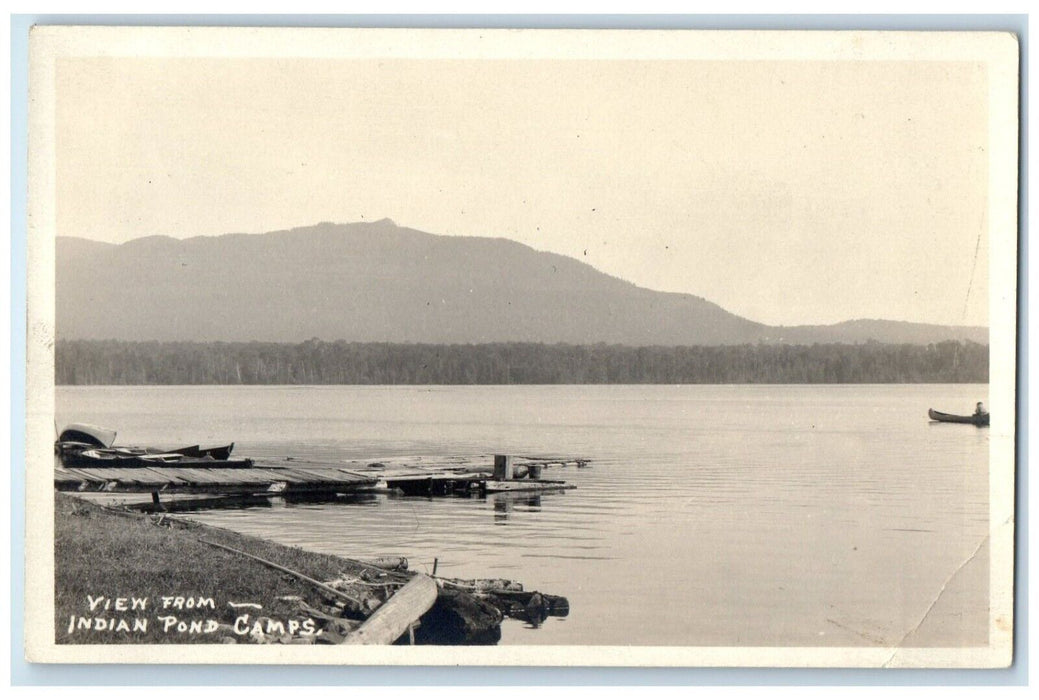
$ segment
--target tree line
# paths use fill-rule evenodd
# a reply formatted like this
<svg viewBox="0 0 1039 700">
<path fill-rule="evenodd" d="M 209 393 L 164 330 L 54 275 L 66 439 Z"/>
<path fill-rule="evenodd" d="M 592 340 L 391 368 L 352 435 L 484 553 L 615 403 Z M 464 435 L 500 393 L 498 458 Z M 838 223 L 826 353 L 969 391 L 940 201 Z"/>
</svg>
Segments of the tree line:
<svg viewBox="0 0 1039 700">
<path fill-rule="evenodd" d="M 649 347 L 523 343 L 456 345 L 329 342 L 313 339 L 300 343 L 150 342 L 70 340 L 56 343 L 56 383 L 62 385 L 307 384 L 553 384 L 872 383 L 987 383 L 989 346 L 968 342 L 949 341 L 925 345 L 862 344 L 764 345 Z"/>
</svg>

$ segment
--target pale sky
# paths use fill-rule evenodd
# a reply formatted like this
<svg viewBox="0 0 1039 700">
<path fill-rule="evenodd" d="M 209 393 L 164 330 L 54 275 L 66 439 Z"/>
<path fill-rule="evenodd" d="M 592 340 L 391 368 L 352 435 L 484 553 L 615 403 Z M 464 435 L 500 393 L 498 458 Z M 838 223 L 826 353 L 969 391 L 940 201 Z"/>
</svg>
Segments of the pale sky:
<svg viewBox="0 0 1039 700">
<path fill-rule="evenodd" d="M 78 58 L 59 60 L 56 78 L 57 233 L 112 242 L 159 234 L 177 237 L 264 232 L 330 221 L 343 223 L 384 218 L 431 233 L 504 237 L 583 260 L 600 270 L 654 290 L 692 293 L 757 322 L 791 325 L 871 318 L 974 325 L 988 324 L 988 82 L 982 64 L 945 62 L 421 60 Z"/>
</svg>

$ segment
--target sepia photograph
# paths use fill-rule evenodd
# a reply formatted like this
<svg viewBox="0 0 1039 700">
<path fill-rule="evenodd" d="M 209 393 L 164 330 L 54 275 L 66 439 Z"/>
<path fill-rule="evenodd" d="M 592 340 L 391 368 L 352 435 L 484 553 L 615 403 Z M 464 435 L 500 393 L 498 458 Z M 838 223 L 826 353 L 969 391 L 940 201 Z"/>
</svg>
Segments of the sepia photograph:
<svg viewBox="0 0 1039 700">
<path fill-rule="evenodd" d="M 36 26 L 30 36 L 25 656 L 36 663 L 165 663 L 1002 668 L 1013 661 L 1019 47 L 1015 35 L 989 32 L 870 32 L 132 27 Z"/>
</svg>

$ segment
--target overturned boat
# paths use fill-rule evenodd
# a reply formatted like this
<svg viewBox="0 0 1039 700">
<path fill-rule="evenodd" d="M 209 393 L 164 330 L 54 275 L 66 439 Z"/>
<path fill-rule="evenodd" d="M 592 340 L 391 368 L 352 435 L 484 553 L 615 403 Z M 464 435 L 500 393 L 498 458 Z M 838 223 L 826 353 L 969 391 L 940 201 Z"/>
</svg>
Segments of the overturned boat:
<svg viewBox="0 0 1039 700">
<path fill-rule="evenodd" d="M 61 431 L 55 444 L 55 453 L 64 467 L 149 467 L 160 466 L 199 467 L 250 467 L 253 463 L 251 459 L 230 457 L 235 444 L 204 448 L 196 445 L 167 450 L 151 447 L 134 447 L 114 446 L 117 431 L 99 426 L 78 423 L 69 425 Z"/>
<path fill-rule="evenodd" d="M 117 434 L 115 430 L 89 424 L 75 423 L 67 426 L 58 436 L 58 444 L 81 444 L 94 447 L 109 448 L 114 442 Z"/>
</svg>

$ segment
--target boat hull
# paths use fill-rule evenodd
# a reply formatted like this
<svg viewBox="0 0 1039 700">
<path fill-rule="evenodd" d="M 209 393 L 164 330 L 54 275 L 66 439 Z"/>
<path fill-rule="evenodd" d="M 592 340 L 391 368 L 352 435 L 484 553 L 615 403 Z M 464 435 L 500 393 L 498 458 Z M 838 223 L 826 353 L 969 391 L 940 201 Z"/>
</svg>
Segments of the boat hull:
<svg viewBox="0 0 1039 700">
<path fill-rule="evenodd" d="M 965 416 L 945 413 L 929 409 L 928 414 L 932 421 L 949 423 L 972 424 L 980 427 L 989 425 L 990 417 L 988 413 L 976 415 Z"/>
<path fill-rule="evenodd" d="M 94 447 L 108 448 L 112 446 L 118 432 L 114 430 L 90 424 L 74 423 L 65 427 L 58 438 L 58 442 L 69 443 L 80 443 Z"/>
<path fill-rule="evenodd" d="M 206 448 L 202 448 L 198 445 L 171 450 L 170 452 L 194 458 L 211 458 L 217 460 L 228 460 L 234 447 L 234 442 L 229 445 Z"/>
</svg>

